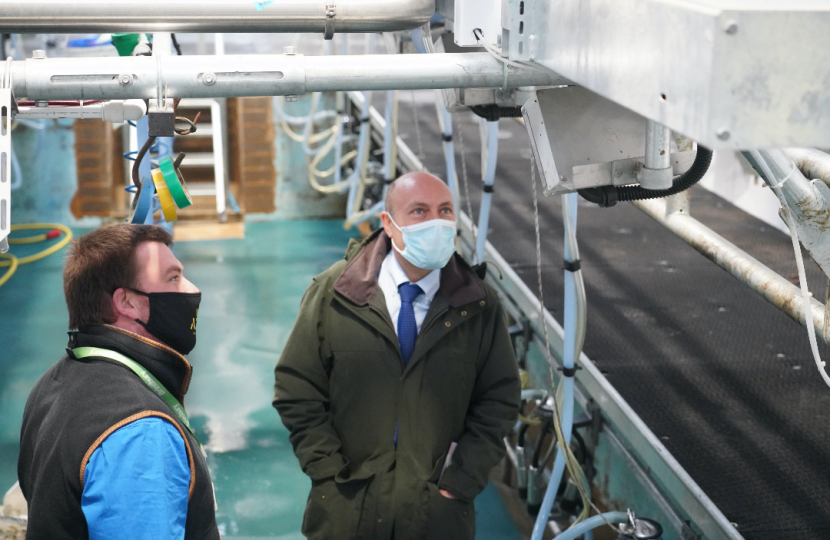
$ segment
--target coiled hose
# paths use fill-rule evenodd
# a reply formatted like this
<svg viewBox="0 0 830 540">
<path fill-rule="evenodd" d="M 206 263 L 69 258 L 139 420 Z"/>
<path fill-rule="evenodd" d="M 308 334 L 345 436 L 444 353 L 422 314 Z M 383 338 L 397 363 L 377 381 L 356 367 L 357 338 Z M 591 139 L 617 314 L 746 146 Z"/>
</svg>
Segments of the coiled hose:
<svg viewBox="0 0 830 540">
<path fill-rule="evenodd" d="M 695 159 L 691 167 L 684 173 L 674 179 L 672 187 L 664 190 L 650 190 L 637 185 L 619 187 L 615 186 L 605 186 L 578 190 L 579 195 L 586 200 L 605 208 L 613 206 L 619 201 L 628 201 L 643 200 L 667 197 L 687 190 L 700 181 L 709 169 L 712 159 L 712 150 L 698 145 Z"/>
<path fill-rule="evenodd" d="M 29 230 L 48 229 L 47 233 L 34 236 L 19 238 L 8 238 L 9 244 L 28 244 L 51 240 L 59 236 L 60 232 L 64 232 L 64 238 L 40 252 L 25 257 L 19 258 L 12 254 L 0 254 L 0 259 L 5 259 L 0 262 L 0 268 L 8 267 L 9 269 L 0 279 L 0 286 L 4 285 L 15 272 L 19 265 L 23 265 L 38 261 L 58 251 L 67 245 L 72 238 L 72 231 L 63 224 L 35 223 L 33 224 L 15 224 L 10 227 L 10 231 Z"/>
</svg>

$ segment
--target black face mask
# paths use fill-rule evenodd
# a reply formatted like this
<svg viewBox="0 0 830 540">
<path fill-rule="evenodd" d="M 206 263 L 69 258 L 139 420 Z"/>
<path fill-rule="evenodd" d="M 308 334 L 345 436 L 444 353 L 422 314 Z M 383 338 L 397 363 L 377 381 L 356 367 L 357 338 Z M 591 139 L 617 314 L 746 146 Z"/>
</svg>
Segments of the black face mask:
<svg viewBox="0 0 830 540">
<path fill-rule="evenodd" d="M 137 320 L 146 330 L 182 355 L 188 355 L 196 345 L 196 329 L 198 310 L 201 299 L 201 293 L 180 293 L 176 292 L 162 293 L 146 293 L 142 291 L 131 289 L 135 292 L 149 298 L 150 315 L 147 323 Z"/>
</svg>

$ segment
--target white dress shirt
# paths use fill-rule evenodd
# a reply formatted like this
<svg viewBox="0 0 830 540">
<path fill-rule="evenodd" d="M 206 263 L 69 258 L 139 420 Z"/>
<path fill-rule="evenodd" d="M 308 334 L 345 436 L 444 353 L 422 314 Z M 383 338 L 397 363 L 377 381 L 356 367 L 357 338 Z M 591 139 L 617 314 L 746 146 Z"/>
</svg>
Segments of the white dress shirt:
<svg viewBox="0 0 830 540">
<path fill-rule="evenodd" d="M 398 287 L 402 284 L 410 281 L 396 258 L 393 247 L 386 256 L 381 266 L 378 278 L 378 284 L 384 294 L 388 311 L 393 323 L 396 334 L 398 333 L 398 318 L 401 307 L 401 300 Z M 412 302 L 418 331 L 420 332 L 421 327 L 432 301 L 440 286 L 441 269 L 435 269 L 414 284 L 419 286 L 423 292 Z"/>
</svg>

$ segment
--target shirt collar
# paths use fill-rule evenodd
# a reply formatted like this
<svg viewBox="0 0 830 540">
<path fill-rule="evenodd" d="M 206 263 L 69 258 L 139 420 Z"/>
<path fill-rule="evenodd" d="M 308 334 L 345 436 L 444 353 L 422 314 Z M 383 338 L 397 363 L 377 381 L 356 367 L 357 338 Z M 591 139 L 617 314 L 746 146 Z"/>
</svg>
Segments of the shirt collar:
<svg viewBox="0 0 830 540">
<path fill-rule="evenodd" d="M 413 283 L 419 286 L 424 293 L 425 301 L 432 301 L 440 286 L 441 269 L 431 270 L 425 277 L 420 280 Z M 394 253 L 394 248 L 386 255 L 385 265 L 397 289 L 401 284 L 411 282 L 403 270 Z"/>
</svg>

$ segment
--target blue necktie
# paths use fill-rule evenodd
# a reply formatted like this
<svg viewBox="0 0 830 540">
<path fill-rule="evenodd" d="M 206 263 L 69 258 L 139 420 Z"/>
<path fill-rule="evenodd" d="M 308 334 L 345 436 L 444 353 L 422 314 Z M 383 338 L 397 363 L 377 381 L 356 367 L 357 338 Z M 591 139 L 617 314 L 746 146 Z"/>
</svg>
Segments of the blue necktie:
<svg viewBox="0 0 830 540">
<path fill-rule="evenodd" d="M 401 299 L 401 306 L 398 319 L 397 331 L 402 355 L 405 367 L 411 357 L 418 332 L 414 311 L 412 303 L 423 292 L 420 287 L 409 282 L 401 284 L 398 288 Z M 393 440 L 396 448 L 397 442 L 398 426 L 396 422 L 396 424 Z"/>
<path fill-rule="evenodd" d="M 418 285 L 407 282 L 399 285 L 399 292 L 401 299 L 401 306 L 398 318 L 398 322 L 397 331 L 402 355 L 405 366 L 410 359 L 413 351 L 418 332 L 414 311 L 412 303 L 423 291 Z"/>
</svg>

